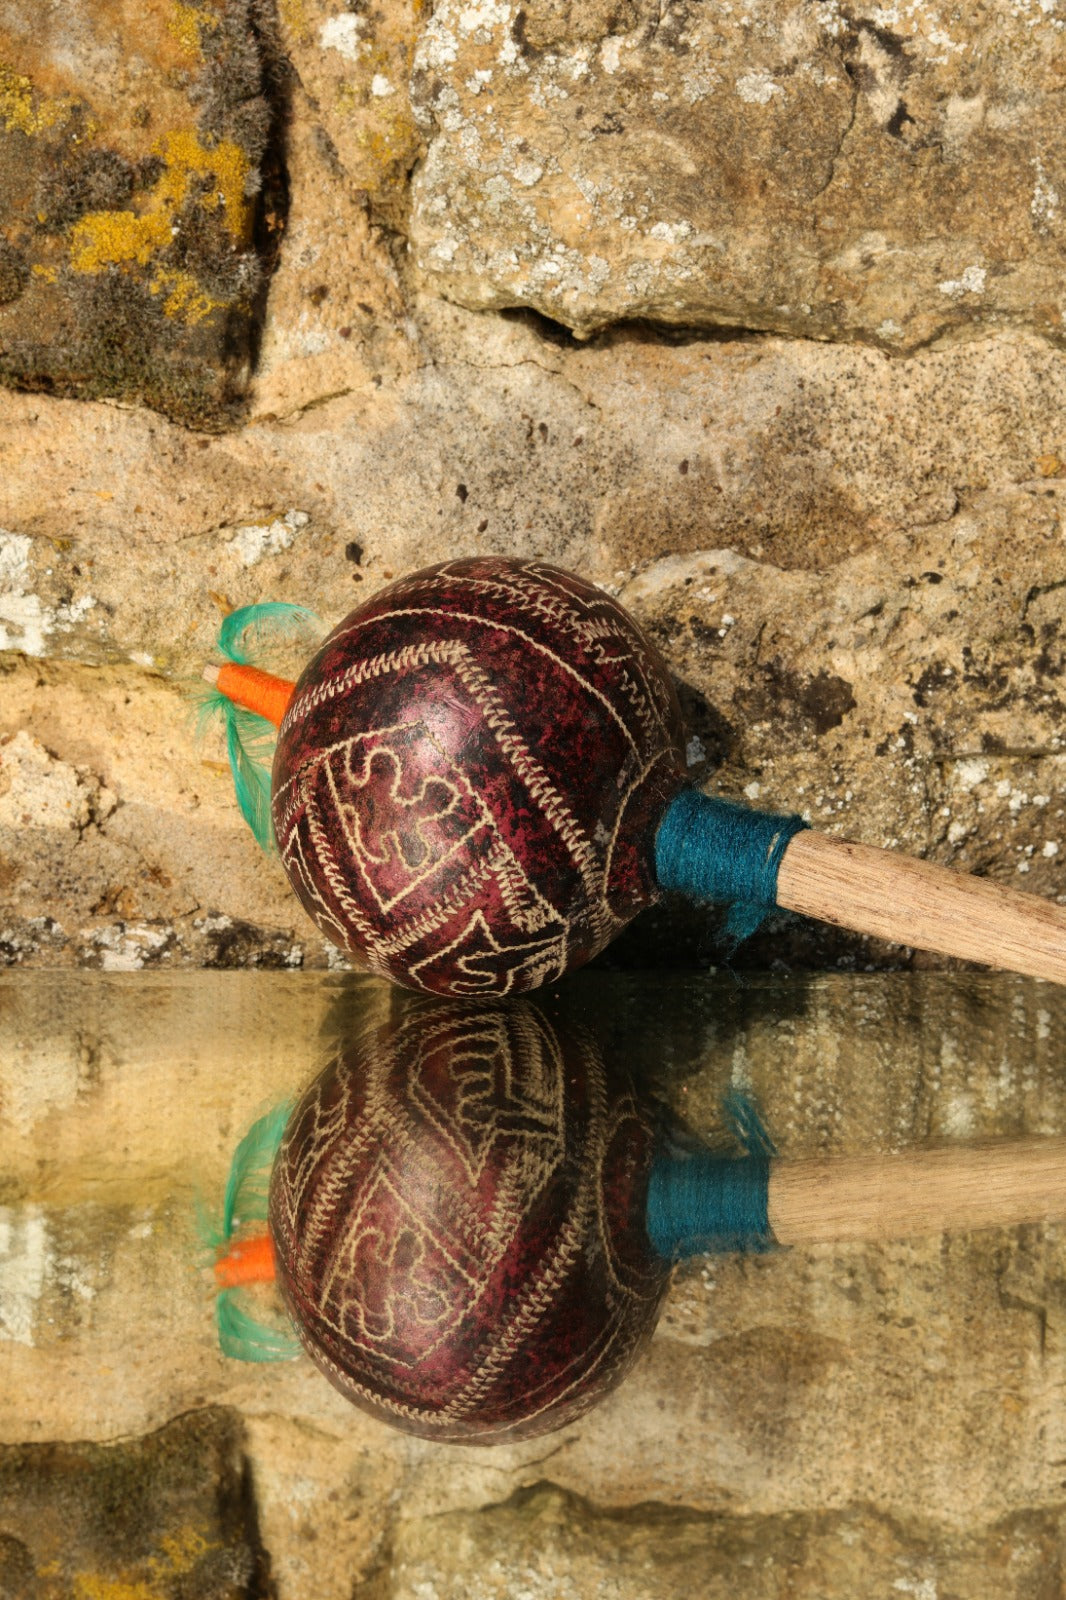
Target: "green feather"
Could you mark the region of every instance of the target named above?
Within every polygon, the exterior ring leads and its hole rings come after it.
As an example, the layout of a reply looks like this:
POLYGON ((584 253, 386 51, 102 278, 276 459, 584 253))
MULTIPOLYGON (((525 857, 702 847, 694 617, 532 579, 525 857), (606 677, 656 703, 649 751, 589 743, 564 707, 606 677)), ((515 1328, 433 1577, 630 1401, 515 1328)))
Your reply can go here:
POLYGON ((228 1240, 238 1224, 266 1220, 270 1177, 275 1156, 281 1143, 292 1106, 292 1101, 286 1101, 260 1117, 238 1144, 232 1161, 224 1199, 222 1226, 222 1239, 228 1240))
POLYGON ((276 730, 268 720, 234 704, 220 690, 205 688, 194 693, 197 702, 196 735, 202 738, 213 721, 221 720, 225 726, 228 757, 239 807, 261 847, 269 854, 275 847, 271 816, 271 779, 276 730))
POLYGON ((255 657, 274 644, 296 640, 305 641, 317 635, 321 627, 318 618, 308 608, 281 602, 269 602, 239 608, 228 614, 222 623, 218 637, 218 649, 232 662, 244 665, 253 664, 255 657))
POLYGON ((301 1352, 300 1342, 291 1330, 256 1320, 243 1309, 238 1291, 224 1290, 216 1298, 216 1324, 220 1348, 227 1357, 258 1363, 277 1362, 296 1359, 301 1352))
POLYGON ((271 779, 276 730, 268 720, 226 701, 227 749, 237 799, 241 812, 263 850, 269 853, 275 849, 271 811, 271 779))
MULTIPOLYGON (((271 814, 271 777, 276 731, 270 721, 234 704, 216 688, 198 692, 197 733, 202 737, 209 723, 220 717, 225 724, 228 755, 239 807, 261 847, 267 852, 275 850, 271 814)), ((236 664, 247 665, 272 646, 297 639, 308 641, 318 634, 322 625, 308 608, 278 602, 247 606, 233 611, 223 620, 218 637, 218 651, 236 664)))

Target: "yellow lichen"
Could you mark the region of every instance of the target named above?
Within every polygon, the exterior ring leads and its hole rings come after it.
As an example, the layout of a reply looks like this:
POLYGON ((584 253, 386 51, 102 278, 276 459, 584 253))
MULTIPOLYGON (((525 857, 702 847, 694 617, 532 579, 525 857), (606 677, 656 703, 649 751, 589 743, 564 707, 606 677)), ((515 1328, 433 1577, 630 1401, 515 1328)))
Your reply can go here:
POLYGON ((19 131, 32 137, 58 126, 67 120, 78 102, 71 96, 49 98, 35 94, 31 80, 0 63, 0 115, 6 132, 19 131))
POLYGON ((217 15, 200 7, 185 4, 180 0, 174 0, 173 12, 167 24, 170 33, 188 53, 198 56, 202 55, 202 30, 212 32, 218 29, 219 19, 217 15))
POLYGON ((298 39, 303 39, 307 32, 307 22, 304 4, 304 0, 279 0, 278 10, 284 29, 298 39))
POLYGON ((146 265, 154 253, 167 245, 171 238, 171 225, 167 216, 161 212, 139 215, 131 211, 108 211, 89 212, 75 224, 72 233, 70 262, 75 272, 93 274, 106 270, 109 266, 131 264, 146 265))
POLYGON ((189 1526, 176 1534, 164 1536, 160 1541, 161 1557, 152 1557, 149 1564, 162 1576, 171 1577, 187 1573, 206 1555, 219 1547, 216 1542, 208 1541, 199 1530, 189 1526))
POLYGON ((98 1574, 78 1573, 74 1579, 74 1600, 162 1600, 162 1592, 155 1586, 142 1581, 129 1582, 124 1579, 114 1579, 98 1574))
MULTIPOLYGON (((140 212, 112 210, 89 212, 74 225, 70 237, 70 265, 77 273, 96 274, 114 267, 146 266, 171 243, 192 187, 210 178, 213 185, 199 194, 198 203, 207 209, 222 210, 224 222, 236 245, 249 242, 253 210, 245 192, 249 168, 248 155, 234 142, 222 141, 212 149, 204 146, 193 131, 172 131, 156 142, 153 152, 163 158, 164 168, 140 212)), ((192 274, 159 266, 150 285, 153 294, 166 294, 163 310, 167 317, 194 326, 223 304, 205 292, 192 274)))
POLYGON ((417 146, 418 136, 415 124, 405 105, 394 113, 378 113, 371 125, 358 128, 354 137, 366 160, 366 166, 360 173, 361 182, 372 187, 394 175, 397 163, 406 166, 417 146))
POLYGON ((240 146, 231 141, 220 141, 213 149, 206 148, 191 129, 169 133, 155 145, 155 153, 164 157, 165 168, 152 194, 152 200, 176 215, 184 203, 192 180, 211 175, 215 180, 215 189, 203 196, 202 203, 210 208, 223 204, 226 224, 235 241, 245 242, 250 232, 252 210, 245 191, 249 170, 248 156, 240 146))
POLYGON ((39 277, 49 284, 56 284, 58 277, 58 270, 54 267, 45 265, 41 263, 34 263, 31 270, 34 275, 39 277))
POLYGON ((204 1556, 219 1547, 217 1542, 208 1541, 200 1531, 190 1526, 160 1540, 158 1555, 151 1556, 147 1563, 150 1576, 144 1577, 131 1573, 115 1576, 79 1572, 74 1578, 74 1600, 164 1600, 173 1593, 173 1580, 189 1573, 204 1556))
POLYGON ((190 272, 160 270, 150 284, 152 294, 167 293, 163 307, 164 313, 169 319, 179 321, 189 326, 195 326, 207 318, 213 311, 224 308, 224 303, 208 294, 190 272))

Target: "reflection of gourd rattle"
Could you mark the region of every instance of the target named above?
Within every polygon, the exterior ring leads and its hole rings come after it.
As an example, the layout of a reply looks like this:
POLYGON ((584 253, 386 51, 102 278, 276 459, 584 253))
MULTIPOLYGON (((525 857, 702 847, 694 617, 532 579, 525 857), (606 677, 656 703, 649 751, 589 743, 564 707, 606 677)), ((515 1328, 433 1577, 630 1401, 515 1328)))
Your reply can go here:
MULTIPOLYGON (((1066 982, 1066 909, 950 871, 808 830, 798 816, 761 813, 704 795, 686 783, 679 706, 662 660, 631 617, 609 596, 576 577, 542 563, 478 557, 431 567, 386 587, 333 630, 294 686, 248 665, 239 641, 249 613, 234 613, 220 641, 233 659, 206 672, 222 696, 281 726, 267 796, 260 796, 258 832, 269 843, 271 828, 293 887, 320 930, 364 965, 410 987, 457 996, 526 991, 591 958, 665 887, 732 907, 727 932, 744 938, 775 905, 887 939, 1066 982)), ((255 771, 230 712, 230 745, 246 815, 255 814, 255 771)))
POLYGON ((712 1152, 630 1085, 610 1079, 591 1035, 563 1030, 531 1003, 451 1005, 405 997, 395 1022, 366 1031, 334 1060, 289 1113, 266 1117, 245 1138, 235 1159, 225 1216, 228 1251, 217 1264, 220 1330, 225 1351, 257 1359, 290 1353, 281 1332, 256 1326, 240 1301, 251 1281, 276 1276, 301 1344, 334 1385, 356 1405, 408 1432, 450 1442, 490 1443, 541 1434, 579 1417, 621 1380, 653 1330, 673 1260, 705 1251, 765 1249, 779 1244, 892 1237, 1066 1216, 1066 1139, 857 1159, 777 1162, 749 1103, 739 1100, 736 1121, 746 1154, 712 1152), (263 1174, 273 1158, 268 1236, 246 1236, 247 1225, 268 1212, 263 1174))

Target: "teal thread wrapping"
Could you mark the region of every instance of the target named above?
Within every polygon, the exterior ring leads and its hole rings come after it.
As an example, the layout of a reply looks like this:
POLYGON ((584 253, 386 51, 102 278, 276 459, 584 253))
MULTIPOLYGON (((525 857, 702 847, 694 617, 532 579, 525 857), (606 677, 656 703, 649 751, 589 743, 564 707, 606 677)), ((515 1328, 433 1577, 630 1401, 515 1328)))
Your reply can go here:
POLYGON ((700 1254, 768 1251, 776 1245, 768 1219, 769 1173, 775 1148, 752 1100, 734 1090, 725 1098, 724 1109, 733 1131, 746 1151, 743 1155, 726 1154, 699 1144, 679 1130, 656 1155, 650 1175, 646 1216, 648 1237, 656 1253, 665 1260, 676 1261, 700 1254))
POLYGON ((732 949, 756 931, 767 914, 777 903, 777 878, 781 860, 792 837, 808 825, 799 815, 759 812, 686 786, 673 798, 661 822, 655 841, 655 868, 659 887, 729 907, 724 930, 732 949))

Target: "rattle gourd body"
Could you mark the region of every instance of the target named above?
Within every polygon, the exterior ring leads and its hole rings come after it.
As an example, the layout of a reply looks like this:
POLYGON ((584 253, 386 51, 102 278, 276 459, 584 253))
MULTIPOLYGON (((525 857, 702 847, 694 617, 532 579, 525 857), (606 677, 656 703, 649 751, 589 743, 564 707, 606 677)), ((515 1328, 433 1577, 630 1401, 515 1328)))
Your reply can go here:
POLYGON ((453 996, 500 994, 530 989, 595 956, 657 892, 652 856, 655 827, 684 774, 683 736, 676 696, 661 658, 630 616, 602 591, 548 564, 476 558, 430 567, 386 588, 334 629, 298 680, 278 737, 272 784, 273 827, 281 859, 298 897, 323 934, 363 964, 406 985, 453 996))

